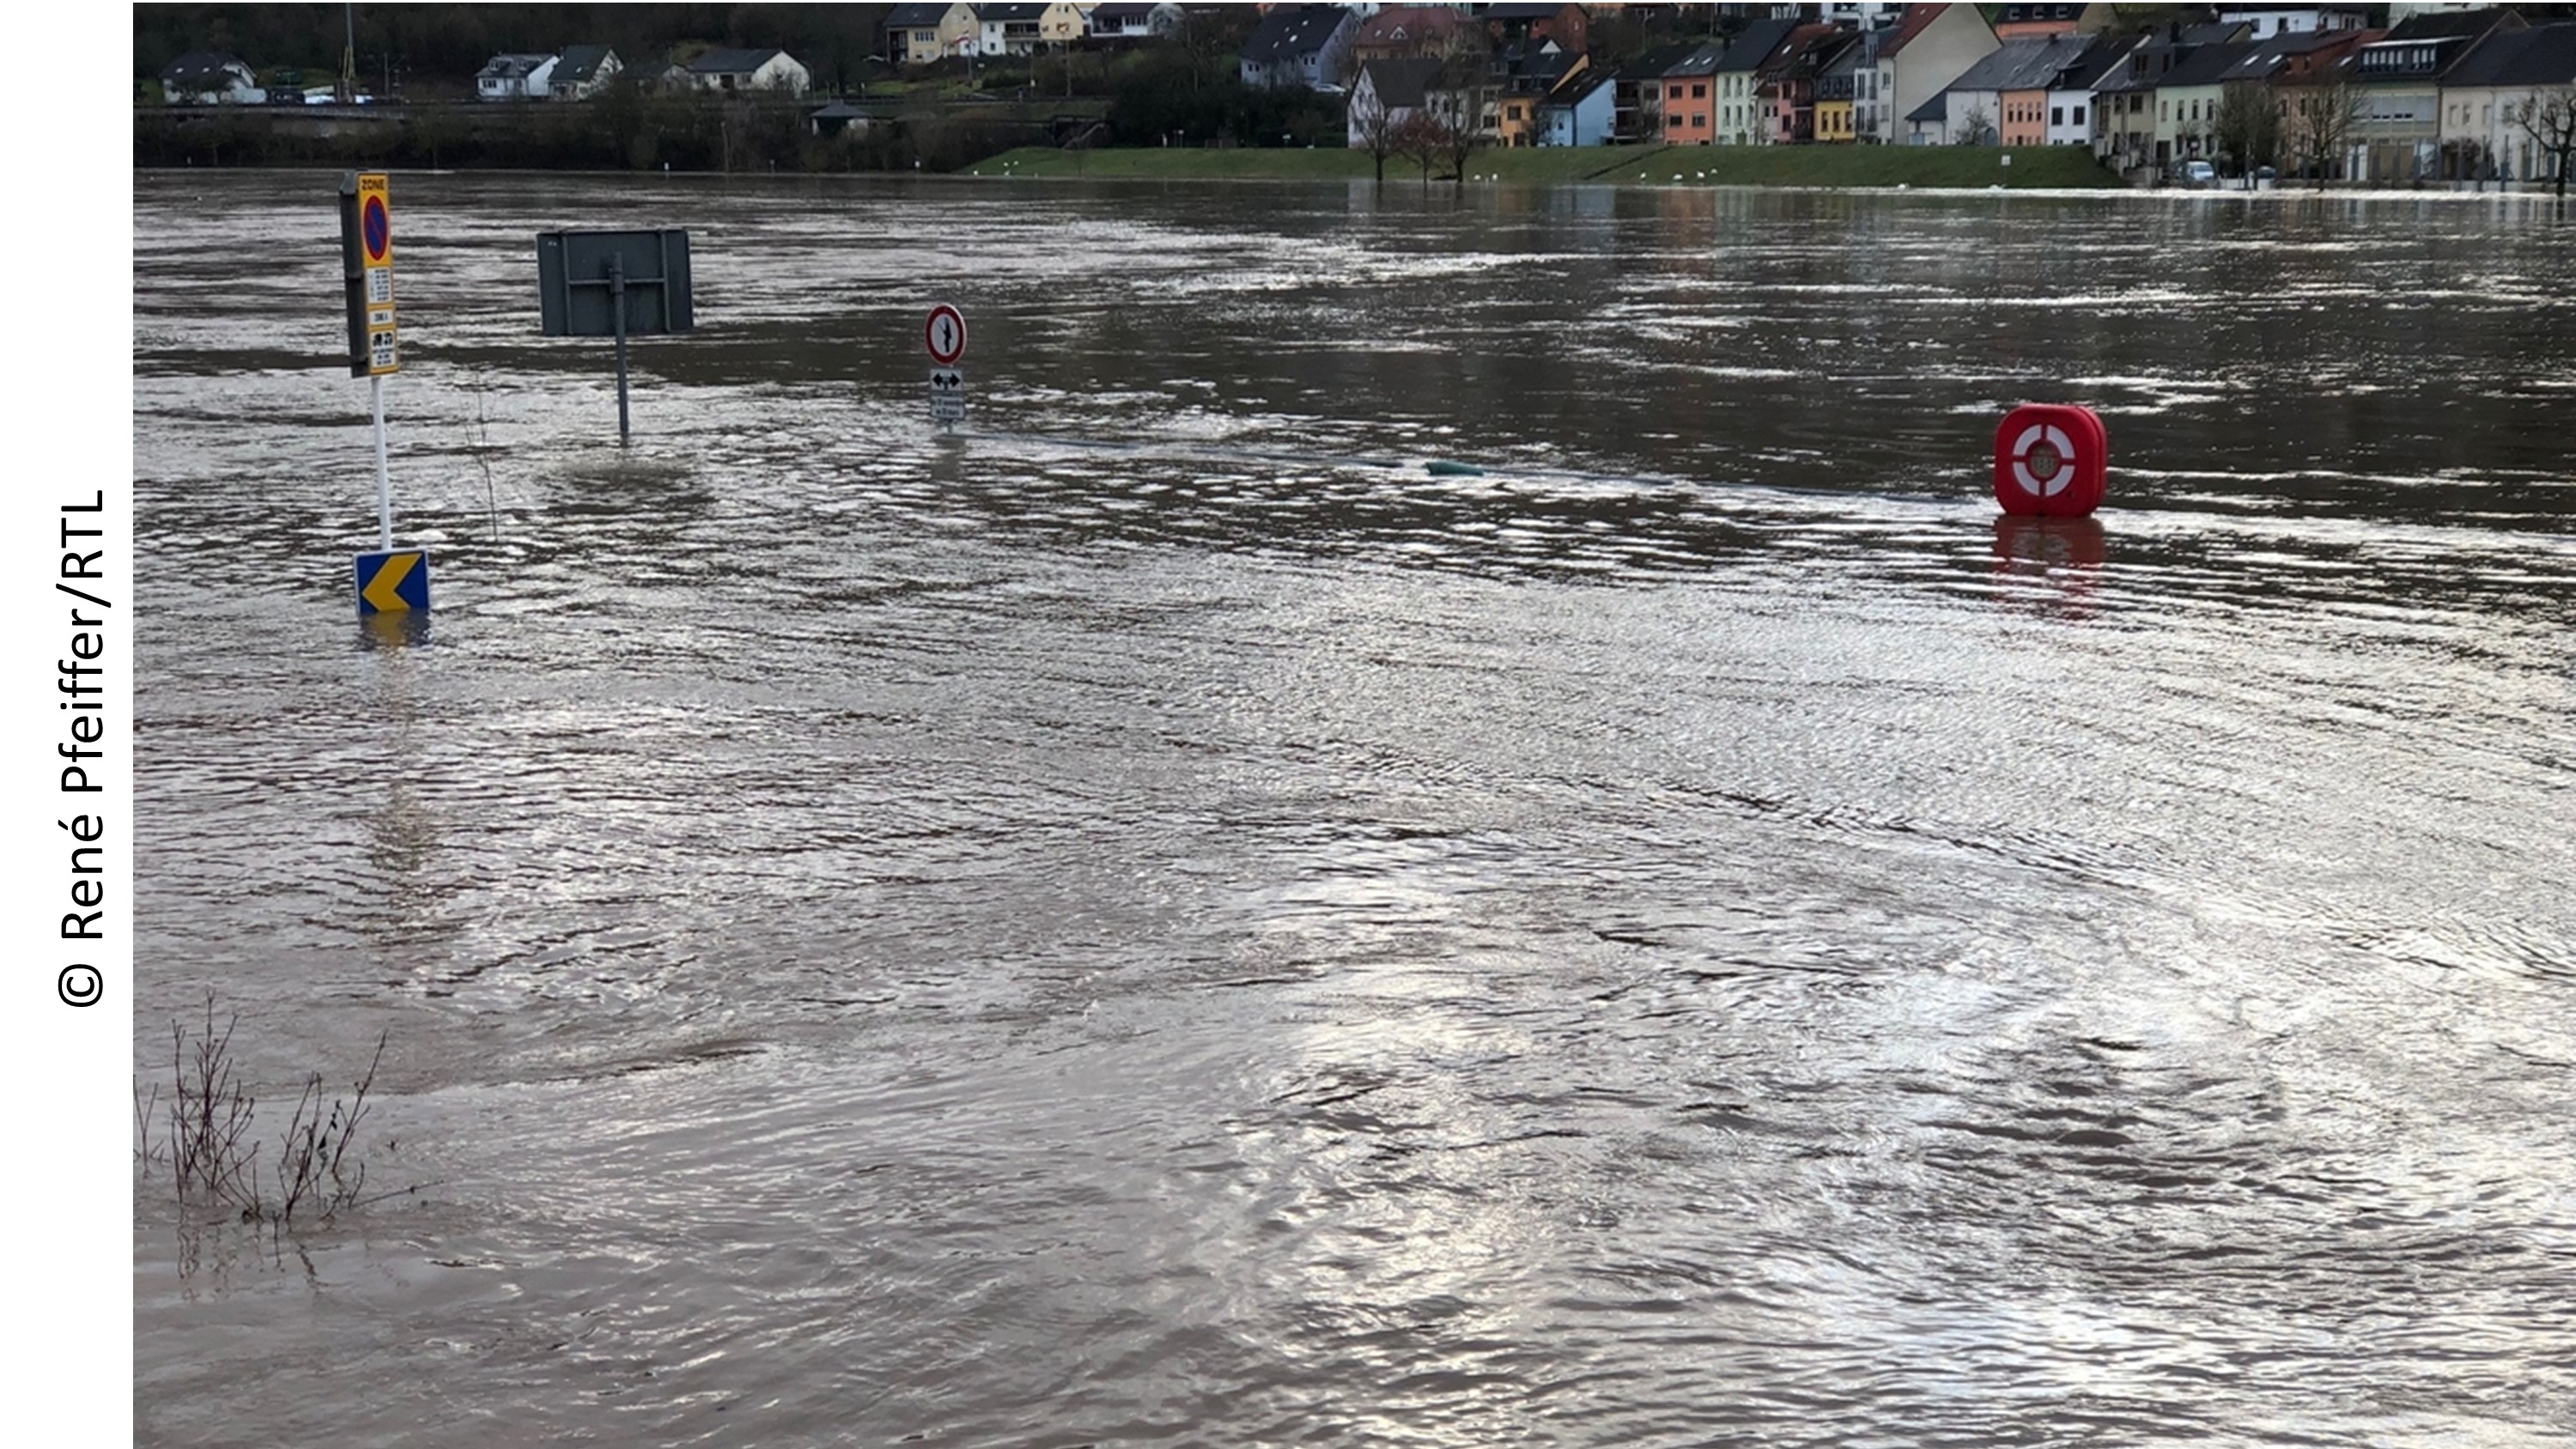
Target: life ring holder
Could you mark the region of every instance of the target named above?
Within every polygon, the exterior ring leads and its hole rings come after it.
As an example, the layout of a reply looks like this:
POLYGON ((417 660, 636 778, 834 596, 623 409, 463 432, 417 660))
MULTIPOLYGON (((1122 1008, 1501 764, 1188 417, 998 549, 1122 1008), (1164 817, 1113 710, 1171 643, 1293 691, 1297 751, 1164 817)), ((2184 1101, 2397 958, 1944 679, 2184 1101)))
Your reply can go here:
POLYGON ((2009 412, 1997 429, 1994 483, 1996 499, 2007 514, 2077 517, 2089 515, 2103 500, 2107 470, 2107 433, 2097 415, 2085 407, 2056 404, 2026 404, 2009 412))

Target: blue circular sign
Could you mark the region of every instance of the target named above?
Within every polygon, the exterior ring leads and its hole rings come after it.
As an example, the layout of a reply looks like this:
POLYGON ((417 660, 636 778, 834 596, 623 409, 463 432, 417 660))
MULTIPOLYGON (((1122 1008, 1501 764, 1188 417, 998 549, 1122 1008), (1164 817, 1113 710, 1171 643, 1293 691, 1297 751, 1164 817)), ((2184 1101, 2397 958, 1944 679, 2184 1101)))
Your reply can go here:
POLYGON ((372 263, 381 263, 387 259, 390 242, 390 225, 388 209, 381 197, 369 196, 362 207, 362 233, 368 260, 372 263))

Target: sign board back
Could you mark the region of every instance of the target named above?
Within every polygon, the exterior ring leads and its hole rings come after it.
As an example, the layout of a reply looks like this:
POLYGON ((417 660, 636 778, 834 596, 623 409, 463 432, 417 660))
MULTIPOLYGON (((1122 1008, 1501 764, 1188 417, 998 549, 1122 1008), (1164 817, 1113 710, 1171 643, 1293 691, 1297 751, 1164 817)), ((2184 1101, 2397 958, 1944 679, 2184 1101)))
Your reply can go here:
POLYGON ((622 301, 629 336, 685 332, 693 328, 693 303, 687 231, 675 228, 637 231, 571 230, 539 233, 537 239, 542 335, 609 337, 617 334, 618 303, 622 301))

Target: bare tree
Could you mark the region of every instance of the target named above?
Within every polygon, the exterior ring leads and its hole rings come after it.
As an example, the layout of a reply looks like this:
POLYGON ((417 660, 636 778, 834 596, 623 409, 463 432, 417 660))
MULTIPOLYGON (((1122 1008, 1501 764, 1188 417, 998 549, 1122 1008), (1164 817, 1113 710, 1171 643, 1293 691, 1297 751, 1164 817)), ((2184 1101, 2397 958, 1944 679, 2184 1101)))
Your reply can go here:
POLYGON ((2546 92, 2532 90, 2514 110, 2512 118, 2536 147, 2548 173, 2553 178, 2555 197, 2565 200, 2572 170, 2576 170, 2576 90, 2561 88, 2546 92))
POLYGON ((2323 189, 2328 172, 2344 151, 2345 145, 2365 106, 2365 97, 2339 72, 2321 83, 2295 88, 2295 98, 2290 102, 2286 128, 2288 145, 2303 167, 2311 167, 2316 189, 2323 189))
POLYGON ((2281 146, 2281 115, 2263 83, 2252 81, 2226 82, 2213 124, 2214 149, 2228 157, 2249 186, 2254 168, 2276 164, 2281 146))
POLYGON ((1426 106, 1407 113, 1395 126, 1392 145, 1395 151, 1419 166, 1424 184, 1428 184, 1432 167, 1446 152, 1449 126, 1426 106))
POLYGON ((1958 133, 1953 139, 1954 144, 1969 146, 1990 146, 1998 143, 1999 135, 1996 125, 1981 102, 1974 104, 1962 119, 1958 133))
POLYGON ((1462 26, 1450 35, 1439 58, 1440 68, 1426 95, 1426 111, 1436 113, 1445 131, 1442 152, 1450 166, 1454 186, 1463 190, 1468 157, 1484 140, 1482 117, 1487 95, 1491 90, 1492 55, 1489 41, 1481 27, 1462 26))
POLYGON ((1377 85, 1364 69, 1360 82, 1352 92, 1349 114, 1350 129, 1361 147, 1370 152, 1375 165, 1376 182, 1382 186, 1388 157, 1399 152, 1402 122, 1384 99, 1377 85))

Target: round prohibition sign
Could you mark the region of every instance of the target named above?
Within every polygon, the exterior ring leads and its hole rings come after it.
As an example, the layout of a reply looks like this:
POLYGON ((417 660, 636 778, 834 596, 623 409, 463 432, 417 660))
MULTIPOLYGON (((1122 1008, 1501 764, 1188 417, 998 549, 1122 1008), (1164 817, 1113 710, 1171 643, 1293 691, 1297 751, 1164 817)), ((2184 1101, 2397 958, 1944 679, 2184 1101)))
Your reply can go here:
POLYGON ((2053 424, 2032 424, 2021 433, 2011 449, 2011 464, 2015 481, 2035 497, 2052 497, 2064 491, 2075 479, 2074 448, 2066 432, 2053 424))
POLYGON ((925 341, 930 358, 941 367, 952 366, 961 358, 966 346, 967 331, 962 313, 951 304, 939 303, 930 310, 925 326, 925 341))
POLYGON ((387 206, 381 195, 370 195, 364 199, 361 214, 361 233, 368 265, 382 265, 388 260, 390 247, 390 221, 387 206))

